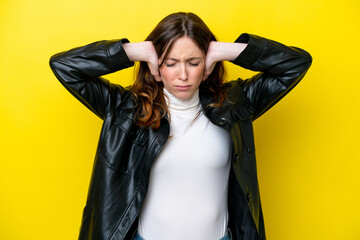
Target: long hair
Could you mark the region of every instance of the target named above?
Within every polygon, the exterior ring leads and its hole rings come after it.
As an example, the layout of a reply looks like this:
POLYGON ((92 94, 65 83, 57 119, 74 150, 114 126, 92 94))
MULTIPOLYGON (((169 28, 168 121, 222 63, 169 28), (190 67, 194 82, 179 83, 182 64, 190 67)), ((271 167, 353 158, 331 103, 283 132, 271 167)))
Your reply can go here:
MULTIPOLYGON (((160 66, 162 66, 173 45, 176 40, 184 36, 191 38, 200 49, 206 54, 211 41, 216 41, 215 36, 201 19, 196 15, 192 13, 179 12, 171 14, 162 19, 146 39, 146 41, 152 41, 158 56, 164 56, 160 66)), ((155 80, 150 71, 146 62, 140 62, 135 79, 135 81, 131 89, 132 94, 137 105, 137 110, 135 116, 135 123, 141 127, 150 127, 156 130, 160 125, 160 119, 169 113, 165 100, 163 90, 163 83, 155 80)), ((216 102, 215 106, 221 106, 225 98, 224 78, 225 74, 225 69, 222 62, 217 62, 212 72, 205 81, 200 84, 199 88, 213 96, 216 102)))

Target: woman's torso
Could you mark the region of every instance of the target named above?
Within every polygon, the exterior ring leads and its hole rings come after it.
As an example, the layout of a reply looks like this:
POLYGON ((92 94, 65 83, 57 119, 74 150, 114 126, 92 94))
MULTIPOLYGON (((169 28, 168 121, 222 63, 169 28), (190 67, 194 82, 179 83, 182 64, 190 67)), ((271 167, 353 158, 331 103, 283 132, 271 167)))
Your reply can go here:
POLYGON ((224 130, 212 124, 202 113, 198 114, 201 108, 197 92, 195 96, 188 101, 178 101, 171 94, 169 108, 171 118, 170 129, 170 137, 152 167, 148 192, 140 216, 138 229, 140 236, 147 240, 176 239, 219 239, 226 235, 228 218, 227 205, 228 180, 230 164, 230 152, 231 140, 229 134, 224 130))

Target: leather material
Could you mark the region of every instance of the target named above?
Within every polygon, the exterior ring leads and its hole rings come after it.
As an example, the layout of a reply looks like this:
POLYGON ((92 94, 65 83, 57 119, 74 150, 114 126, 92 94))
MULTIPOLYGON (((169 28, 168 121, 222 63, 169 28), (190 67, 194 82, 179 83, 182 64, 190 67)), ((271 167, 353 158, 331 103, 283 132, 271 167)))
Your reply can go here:
MULTIPOLYGON (((94 163, 87 201, 83 214, 79 240, 131 240, 137 227, 137 217, 145 198, 148 186, 151 167, 169 136, 169 122, 167 118, 163 118, 159 129, 138 128, 134 123, 135 106, 128 88, 109 82, 101 76, 132 66, 121 45, 129 40, 101 41, 54 55, 49 62, 54 73, 65 88, 87 107, 103 120, 103 124, 94 163)), ((291 47, 254 35, 243 34, 235 41, 249 43, 244 51, 232 62, 247 69, 261 72, 249 79, 238 79, 228 83, 228 100, 219 108, 210 107, 209 104, 214 102, 213 98, 205 93, 200 85, 200 99, 204 113, 212 123, 227 130, 231 136, 234 150, 229 179, 229 194, 228 198, 229 224, 234 240, 243 240, 266 239, 257 177, 254 139, 252 122, 264 113, 283 97, 302 79, 312 62, 311 56, 302 49, 291 47)))

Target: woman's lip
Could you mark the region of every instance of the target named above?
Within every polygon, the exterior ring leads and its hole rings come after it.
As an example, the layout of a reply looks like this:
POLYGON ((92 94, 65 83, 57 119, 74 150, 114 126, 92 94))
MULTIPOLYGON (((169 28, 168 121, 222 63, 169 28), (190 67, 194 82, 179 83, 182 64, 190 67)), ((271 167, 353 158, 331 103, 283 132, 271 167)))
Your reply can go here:
POLYGON ((175 88, 179 90, 186 90, 190 89, 191 85, 175 85, 175 88))

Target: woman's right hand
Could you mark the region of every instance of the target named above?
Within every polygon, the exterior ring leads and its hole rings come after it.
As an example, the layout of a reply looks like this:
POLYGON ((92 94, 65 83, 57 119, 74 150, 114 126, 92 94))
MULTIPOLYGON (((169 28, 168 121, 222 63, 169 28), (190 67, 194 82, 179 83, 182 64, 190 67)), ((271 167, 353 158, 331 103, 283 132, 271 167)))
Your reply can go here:
POLYGON ((156 81, 161 81, 161 79, 159 69, 159 60, 152 42, 150 41, 143 41, 145 42, 131 43, 125 43, 124 42, 123 47, 126 53, 130 60, 131 61, 142 61, 147 62, 149 68, 151 73, 154 77, 156 81))

